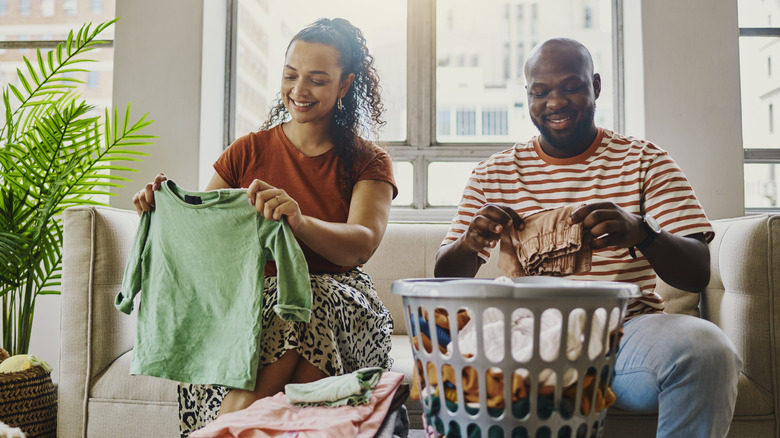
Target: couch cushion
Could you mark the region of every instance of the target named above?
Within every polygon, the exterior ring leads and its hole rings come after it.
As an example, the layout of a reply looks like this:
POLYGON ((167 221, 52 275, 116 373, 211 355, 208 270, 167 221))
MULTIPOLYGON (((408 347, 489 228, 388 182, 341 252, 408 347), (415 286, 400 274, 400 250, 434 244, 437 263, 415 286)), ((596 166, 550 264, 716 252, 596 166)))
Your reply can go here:
POLYGON ((132 377, 129 373, 132 350, 117 358, 101 375, 93 379, 89 392, 90 398, 99 399, 111 399, 129 402, 177 402, 177 384, 172 381, 149 376, 137 375, 132 377))
MULTIPOLYGON (((429 278, 433 277, 436 254, 440 245, 449 228, 450 223, 390 223, 388 225, 381 244, 370 260, 363 267, 371 276, 379 296, 394 317, 394 334, 404 336, 407 332, 404 318, 402 297, 391 293, 391 285, 395 280, 413 278, 429 278)), ((477 278, 495 278, 501 275, 498 269, 498 252, 479 272, 477 278)))

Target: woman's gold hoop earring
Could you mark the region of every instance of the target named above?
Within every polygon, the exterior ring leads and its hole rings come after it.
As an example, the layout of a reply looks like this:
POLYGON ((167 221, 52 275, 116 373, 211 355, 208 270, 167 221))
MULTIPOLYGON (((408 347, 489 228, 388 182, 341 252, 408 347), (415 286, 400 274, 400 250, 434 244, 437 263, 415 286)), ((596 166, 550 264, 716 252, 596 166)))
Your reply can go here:
POLYGON ((342 99, 340 98, 338 98, 337 103, 337 108, 340 112, 341 111, 343 110, 342 99))

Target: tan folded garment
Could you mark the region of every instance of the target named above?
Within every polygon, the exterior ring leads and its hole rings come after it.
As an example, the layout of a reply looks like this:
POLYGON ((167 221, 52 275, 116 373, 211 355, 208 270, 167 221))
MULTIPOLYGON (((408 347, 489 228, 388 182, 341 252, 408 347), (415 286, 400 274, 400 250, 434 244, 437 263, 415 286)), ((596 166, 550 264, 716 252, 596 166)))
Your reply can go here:
POLYGON ((592 252, 588 243, 583 241, 583 223, 570 224, 568 220, 572 212, 583 205, 572 205, 534 212, 524 217, 525 226, 523 230, 513 228, 505 230, 500 237, 499 268, 503 275, 510 277, 542 275, 562 276, 591 271, 592 252))

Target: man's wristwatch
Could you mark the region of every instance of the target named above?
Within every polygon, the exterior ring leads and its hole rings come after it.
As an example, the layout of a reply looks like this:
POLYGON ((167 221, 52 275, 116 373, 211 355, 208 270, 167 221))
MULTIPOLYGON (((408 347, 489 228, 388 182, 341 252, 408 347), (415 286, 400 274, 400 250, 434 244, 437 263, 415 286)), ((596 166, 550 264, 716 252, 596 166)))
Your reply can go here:
MULTIPOLYGON (((644 225, 647 231, 647 237, 641 242, 635 246, 638 250, 642 251, 652 244, 661 232, 661 229, 658 223, 653 217, 649 215, 643 214, 641 217, 644 225)), ((637 258, 634 248, 634 246, 629 247, 629 252, 632 258, 635 259, 637 258)))

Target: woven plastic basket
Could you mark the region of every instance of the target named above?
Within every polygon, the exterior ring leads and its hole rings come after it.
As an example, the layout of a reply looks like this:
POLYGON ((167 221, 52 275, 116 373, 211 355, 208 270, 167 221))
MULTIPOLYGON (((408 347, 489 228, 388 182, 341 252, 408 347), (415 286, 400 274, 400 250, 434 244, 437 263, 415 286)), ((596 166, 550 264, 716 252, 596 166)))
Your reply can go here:
MULTIPOLYGON (((51 379, 51 373, 38 366, 34 366, 28 369, 12 373, 0 373, 0 421, 12 427, 18 427, 24 432, 27 438, 44 437, 48 438, 56 436, 56 430, 57 400, 56 389, 51 379)), ((3 359, 8 356, 3 349, 0 355, 3 359)))
POLYGON ((545 277, 527 277, 505 282, 471 279, 418 279, 400 280, 393 283, 392 292, 403 297, 406 324, 412 343, 424 420, 429 436, 530 438, 601 437, 611 393, 609 388, 628 298, 639 296, 639 288, 632 284, 609 282, 587 282, 545 277))

